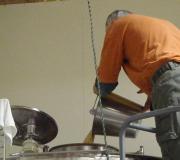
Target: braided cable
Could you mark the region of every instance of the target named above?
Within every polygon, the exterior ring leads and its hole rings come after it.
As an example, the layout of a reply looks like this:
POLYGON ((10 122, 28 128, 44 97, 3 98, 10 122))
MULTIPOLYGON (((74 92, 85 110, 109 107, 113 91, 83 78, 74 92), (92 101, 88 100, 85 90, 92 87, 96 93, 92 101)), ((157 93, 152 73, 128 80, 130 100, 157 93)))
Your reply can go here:
POLYGON ((106 153, 107 151, 106 155, 107 153, 107 159, 109 159, 108 149, 107 146, 106 131, 104 118, 103 107, 101 99, 102 95, 101 97, 100 87, 100 83, 98 73, 97 69, 98 70, 97 62, 96 53, 95 47, 94 32, 93 20, 92 16, 93 18, 92 13, 92 8, 90 2, 90 0, 87 0, 88 7, 89 17, 90 24, 91 40, 91 45, 93 53, 94 63, 95 70, 96 74, 97 82, 97 86, 99 98, 99 103, 101 115, 100 114, 102 125, 104 138, 106 153))

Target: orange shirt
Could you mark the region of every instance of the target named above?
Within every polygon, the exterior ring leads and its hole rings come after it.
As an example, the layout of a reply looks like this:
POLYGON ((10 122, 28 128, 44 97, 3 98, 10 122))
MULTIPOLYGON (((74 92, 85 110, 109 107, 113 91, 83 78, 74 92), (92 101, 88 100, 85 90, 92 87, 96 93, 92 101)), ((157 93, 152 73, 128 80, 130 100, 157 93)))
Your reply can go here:
POLYGON ((100 66, 99 64, 98 73, 100 82, 105 83, 113 83, 118 81, 118 76, 120 71, 122 67, 132 82, 147 94, 151 94, 151 79, 156 70, 164 63, 172 60, 180 62, 180 30, 174 25, 168 21, 150 17, 135 14, 131 14, 120 18, 112 22, 112 23, 107 30, 101 55, 100 66))

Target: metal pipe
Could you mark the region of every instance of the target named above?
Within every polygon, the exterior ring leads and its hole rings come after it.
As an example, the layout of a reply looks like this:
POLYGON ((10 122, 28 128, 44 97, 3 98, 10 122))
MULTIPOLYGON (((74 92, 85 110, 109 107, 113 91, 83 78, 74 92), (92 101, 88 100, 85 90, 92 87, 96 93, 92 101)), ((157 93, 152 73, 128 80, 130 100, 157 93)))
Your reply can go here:
POLYGON ((135 123, 131 123, 129 124, 129 128, 131 128, 136 129, 149 132, 154 133, 156 133, 156 128, 152 127, 149 127, 145 126, 135 123))

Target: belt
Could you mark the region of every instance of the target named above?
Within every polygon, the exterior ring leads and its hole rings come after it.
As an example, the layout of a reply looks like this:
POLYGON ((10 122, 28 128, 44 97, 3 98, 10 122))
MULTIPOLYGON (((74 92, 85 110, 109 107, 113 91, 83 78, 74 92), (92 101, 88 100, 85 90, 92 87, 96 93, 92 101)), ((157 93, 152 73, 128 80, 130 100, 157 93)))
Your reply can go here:
POLYGON ((152 78, 152 81, 155 82, 156 82, 159 77, 164 73, 169 70, 173 70, 177 67, 180 66, 180 62, 170 61, 166 63, 161 66, 155 73, 152 78))

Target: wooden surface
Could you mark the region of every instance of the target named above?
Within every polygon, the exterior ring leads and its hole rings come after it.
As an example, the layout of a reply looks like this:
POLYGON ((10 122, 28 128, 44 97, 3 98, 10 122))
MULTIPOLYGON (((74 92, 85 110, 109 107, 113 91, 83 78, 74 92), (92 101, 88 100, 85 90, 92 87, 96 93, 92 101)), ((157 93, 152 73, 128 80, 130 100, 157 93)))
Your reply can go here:
MULTIPOLYGON (((144 106, 141 106, 141 105, 134 102, 114 93, 111 93, 104 98, 102 98, 102 102, 106 105, 113 106, 113 108, 117 108, 120 107, 125 109, 126 110, 131 110, 137 112, 143 112, 144 106)), ((98 95, 98 91, 96 87, 94 85, 93 90, 93 92, 97 95, 98 95)))
POLYGON ((107 104, 111 104, 111 106, 115 106, 119 107, 117 106, 123 107, 128 109, 126 110, 130 109, 128 110, 133 110, 138 112, 142 112, 143 110, 143 106, 140 105, 132 101, 118 95, 113 93, 109 94, 106 98, 103 99, 109 103, 107 104))
POLYGON ((40 2, 44 2, 57 1, 64 1, 62 0, 0 0, 0 5, 14 4, 27 3, 31 3, 40 2))

